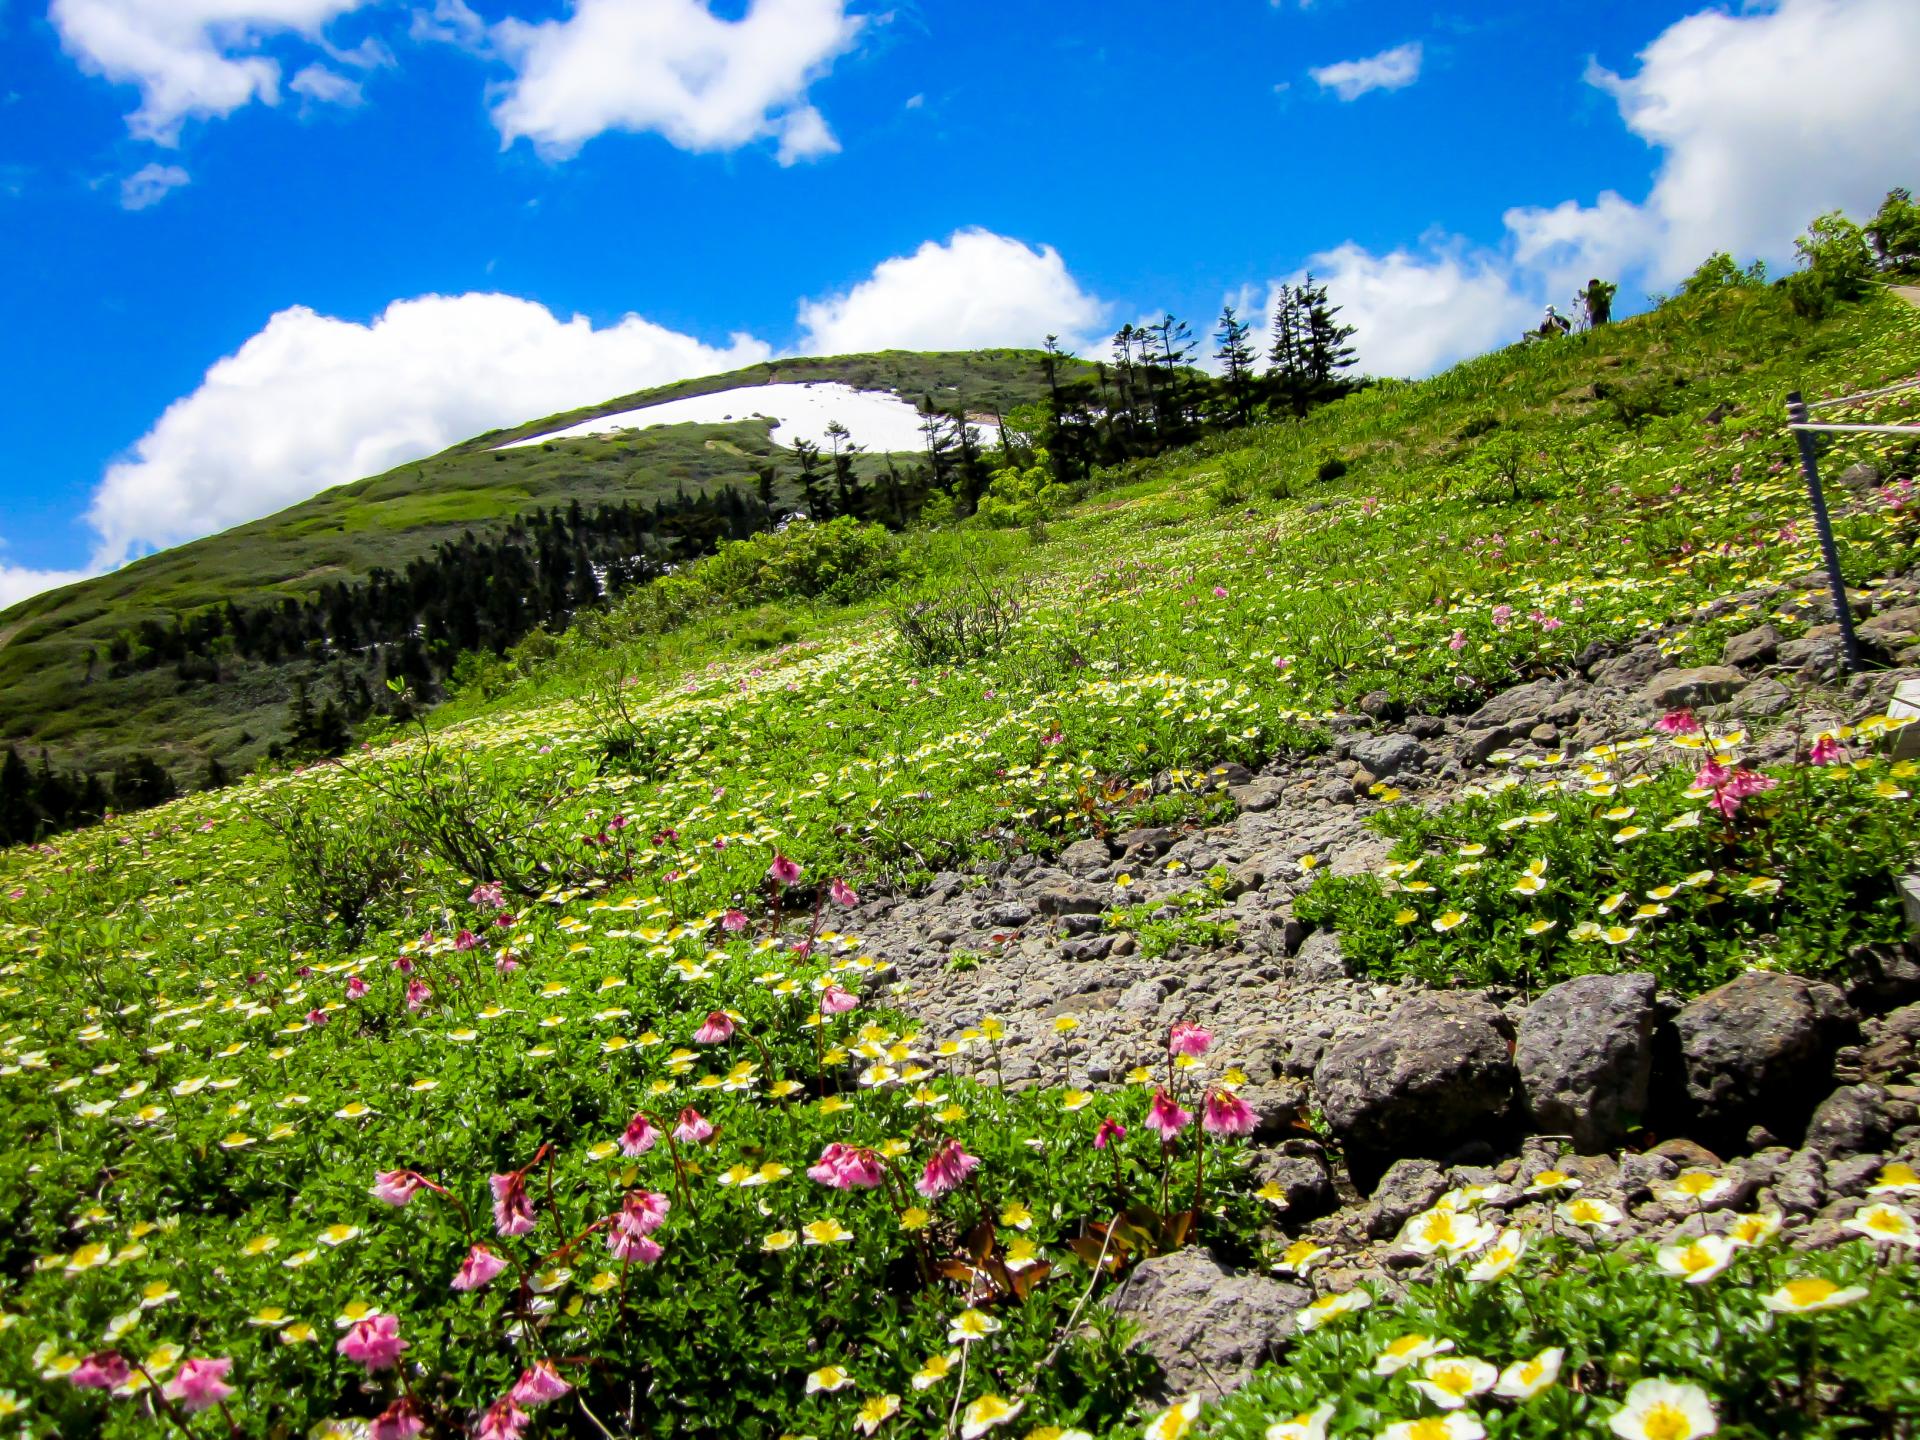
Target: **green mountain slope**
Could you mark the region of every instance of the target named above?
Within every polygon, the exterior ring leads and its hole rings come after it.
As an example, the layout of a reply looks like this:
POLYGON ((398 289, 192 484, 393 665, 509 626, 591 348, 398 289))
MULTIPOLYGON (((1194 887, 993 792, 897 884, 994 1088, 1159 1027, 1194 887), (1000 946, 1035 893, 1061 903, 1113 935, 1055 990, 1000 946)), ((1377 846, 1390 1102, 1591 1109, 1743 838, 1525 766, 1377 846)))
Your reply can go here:
POLYGON ((647 503, 730 485, 752 490, 759 468, 783 455, 762 419, 715 425, 680 425, 501 451, 494 447, 607 414, 748 385, 827 380, 986 413, 1035 400, 1042 389, 1037 354, 1028 350, 940 353, 899 352, 777 361, 608 399, 599 404, 473 438, 440 454, 331 489, 269 517, 138 560, 114 573, 32 598, 0 614, 0 742, 48 748, 57 762, 108 768, 135 751, 156 753, 184 779, 197 777, 209 756, 245 767, 286 731, 295 678, 311 667, 302 662, 238 666, 217 683, 183 683, 171 667, 112 676, 108 653, 115 637, 139 625, 233 601, 241 606, 310 595, 327 583, 363 579, 378 566, 394 572, 470 530, 483 534, 533 510, 605 503, 647 503))

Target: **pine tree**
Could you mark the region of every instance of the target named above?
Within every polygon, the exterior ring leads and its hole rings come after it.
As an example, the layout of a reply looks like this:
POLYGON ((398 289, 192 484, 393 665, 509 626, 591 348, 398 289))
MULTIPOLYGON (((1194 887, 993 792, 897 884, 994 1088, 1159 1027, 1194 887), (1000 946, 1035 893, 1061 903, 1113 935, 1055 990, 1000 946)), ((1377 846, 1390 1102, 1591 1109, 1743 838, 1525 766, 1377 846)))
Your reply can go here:
POLYGON ((1298 292, 1305 371, 1309 382, 1311 403, 1323 403, 1346 393, 1352 384, 1342 373, 1355 364, 1356 350, 1347 341, 1358 332, 1355 326, 1339 324, 1340 307, 1329 302, 1326 285, 1316 285, 1310 272, 1298 292))
POLYGON ((1238 319, 1234 307, 1229 305, 1223 308, 1219 330, 1215 337, 1217 344, 1216 357, 1222 365, 1222 383, 1229 424, 1237 427, 1251 424, 1254 399, 1254 374, 1255 352, 1249 340, 1249 327, 1238 319))
POLYGON ((849 430, 836 420, 828 423, 826 431, 831 448, 829 460, 836 487, 836 502, 839 513, 857 516, 862 514, 864 498, 854 463, 859 447, 852 442, 849 430))
POLYGON ((1163 313, 1162 320, 1148 328, 1150 368, 1154 373, 1155 385, 1154 399, 1156 442, 1163 449, 1183 443, 1190 433, 1190 386, 1185 375, 1196 351, 1190 328, 1170 313, 1163 313))
POLYGON ((1292 284, 1283 284, 1276 293, 1266 379, 1270 403, 1274 409, 1289 411, 1297 418, 1305 415, 1310 402, 1310 382, 1306 366, 1300 293, 1292 284))
POLYGON ((823 477, 819 469, 819 448, 811 442, 803 439, 796 439, 793 447, 798 468, 797 478, 802 490, 807 517, 814 521, 825 521, 833 513, 822 486, 823 477))

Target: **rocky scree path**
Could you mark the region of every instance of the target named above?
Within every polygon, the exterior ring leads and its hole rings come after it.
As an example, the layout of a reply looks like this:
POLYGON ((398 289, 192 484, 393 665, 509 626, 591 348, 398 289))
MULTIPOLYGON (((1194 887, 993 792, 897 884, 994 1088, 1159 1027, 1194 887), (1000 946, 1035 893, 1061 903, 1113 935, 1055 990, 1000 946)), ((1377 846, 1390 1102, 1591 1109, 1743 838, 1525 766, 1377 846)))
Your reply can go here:
POLYGON ((1920 1160, 1920 965, 1897 958, 1874 988, 1852 992, 1790 976, 1752 973, 1684 1005, 1643 974, 1580 977, 1529 998, 1507 991, 1439 991, 1349 977, 1334 934, 1310 930, 1291 914, 1309 853, 1332 874, 1364 873, 1384 863, 1388 846, 1366 827, 1377 780, 1435 807, 1491 772, 1495 753, 1539 754, 1637 738, 1672 707, 1750 726, 1750 763, 1789 760, 1816 729, 1883 712, 1899 682, 1920 674, 1920 572, 1857 599, 1863 645, 1885 668, 1841 682, 1839 634, 1808 578, 1720 603, 1763 606, 1800 593, 1817 623, 1789 641, 1765 623, 1730 639, 1722 665, 1674 669, 1649 640, 1497 694, 1468 716, 1396 718, 1381 694, 1335 720, 1331 751, 1252 772, 1232 764, 1209 772, 1235 805, 1233 820, 1210 828, 1150 828, 1076 842, 1052 860, 1028 855, 969 874, 941 873, 922 894, 874 898, 859 913, 864 940, 898 967, 887 1001, 944 1039, 992 1014, 1005 1024, 1000 1069, 1008 1084, 1116 1083, 1135 1066, 1160 1064, 1173 1022, 1202 1022, 1217 1033, 1216 1056, 1242 1066, 1258 1124, 1248 1162, 1279 1190, 1273 1238, 1325 1243, 1334 1253, 1305 1283, 1227 1267, 1202 1245, 1141 1263, 1111 1302, 1135 1318, 1172 1394, 1230 1388, 1277 1351, 1305 1303, 1366 1278, 1394 1290, 1419 1261, 1394 1245, 1403 1223, 1460 1184, 1519 1183, 1499 1208, 1544 1225, 1546 1204, 1517 1193, 1536 1171, 1558 1166, 1626 1213, 1620 1237, 1721 1229, 1735 1209, 1779 1209, 1790 1244, 1832 1245, 1884 1162, 1920 1160), (1216 865, 1231 875, 1217 918, 1237 922, 1230 946, 1147 957, 1131 934, 1106 932, 1103 913, 1192 891, 1216 865), (1726 1171, 1735 1183, 1721 1200, 1677 1214, 1654 1196, 1658 1186, 1691 1165, 1726 1171), (1619 1149, 1642 1119, 1672 1138, 1640 1154, 1619 1149), (1063 1014, 1080 1023, 1064 1037, 1050 1023, 1063 1014), (1317 1110, 1318 1136, 1299 1122, 1317 1110))

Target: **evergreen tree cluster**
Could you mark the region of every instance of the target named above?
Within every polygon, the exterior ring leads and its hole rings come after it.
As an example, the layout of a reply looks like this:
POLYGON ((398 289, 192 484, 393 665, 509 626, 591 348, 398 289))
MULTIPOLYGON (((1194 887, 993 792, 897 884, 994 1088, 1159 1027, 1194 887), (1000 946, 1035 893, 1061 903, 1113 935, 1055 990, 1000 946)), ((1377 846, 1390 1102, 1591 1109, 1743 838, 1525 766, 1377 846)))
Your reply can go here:
POLYGON ((1045 367, 1048 421, 1044 442, 1060 481, 1072 483, 1097 466, 1120 464, 1194 442, 1206 433, 1238 429, 1264 419, 1296 418, 1355 389, 1353 326, 1342 323, 1325 286, 1309 274, 1301 283, 1282 286, 1277 293, 1267 355, 1258 355, 1251 327, 1231 305, 1224 309, 1213 337, 1216 376, 1194 368, 1200 345, 1188 324, 1169 313, 1146 325, 1126 324, 1114 335, 1107 360, 1096 364, 1092 374, 1068 376, 1057 337, 1047 337, 1045 367))
MULTIPOLYGON (((363 581, 327 583, 310 597, 244 607, 232 602, 166 621, 150 620, 116 638, 107 656, 114 675, 172 665, 184 684, 219 683, 242 662, 345 661, 358 678, 338 688, 340 696, 371 694, 368 680, 402 679, 419 695, 431 695, 462 652, 486 650, 499 654, 537 628, 562 630, 578 611, 597 607, 678 563, 713 551, 720 542, 765 530, 773 517, 767 505, 731 486, 700 495, 639 504, 540 510, 516 518, 500 533, 480 537, 470 531, 409 563, 402 574, 376 567, 363 581)), ((302 724, 304 693, 295 695, 295 750, 315 748, 320 720, 302 724)))

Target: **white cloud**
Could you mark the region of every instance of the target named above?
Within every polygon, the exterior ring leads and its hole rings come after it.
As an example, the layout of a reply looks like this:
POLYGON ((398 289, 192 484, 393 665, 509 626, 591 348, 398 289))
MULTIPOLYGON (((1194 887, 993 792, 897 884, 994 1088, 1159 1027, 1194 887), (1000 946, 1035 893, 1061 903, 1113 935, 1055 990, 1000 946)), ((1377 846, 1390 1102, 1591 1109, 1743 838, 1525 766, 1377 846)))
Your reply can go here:
POLYGON ((1050 332, 1070 346, 1102 325, 1108 306, 1082 289, 1052 246, 1032 247, 978 227, 956 231, 945 243, 926 241, 911 255, 891 258, 878 265, 870 276, 843 293, 803 301, 798 309, 805 351, 820 354, 850 353, 884 348, 945 349, 1036 345, 1050 332))
POLYGON ((722 371, 765 359, 770 347, 740 334, 721 349, 631 315, 598 330, 583 316, 563 322, 538 303, 501 294, 465 294, 396 301, 368 325, 324 316, 302 306, 280 311, 237 351, 210 368, 198 389, 171 405, 125 459, 109 467, 86 516, 99 536, 93 563, 109 567, 140 551, 170 545, 270 513, 327 487, 376 473, 474 434, 683 377, 722 371))
POLYGON ((809 85, 854 43, 864 21, 847 13, 846 0, 753 0, 740 20, 721 20, 703 0, 578 0, 568 18, 532 23, 510 18, 490 28, 493 45, 516 73, 492 114, 505 143, 525 137, 545 154, 563 158, 608 129, 658 133, 680 149, 704 152, 734 150, 764 137, 777 137, 783 165, 838 149, 824 118, 805 100, 809 85))
POLYGON ((410 20, 409 33, 414 40, 449 43, 477 52, 486 48, 486 23, 464 0, 435 0, 432 10, 414 9, 410 20))
POLYGON ((95 571, 40 570, 15 566, 0 562, 0 612, 34 595, 89 578, 95 571))
POLYGON ((318 63, 308 65, 295 74, 289 84, 289 89, 319 104, 359 105, 364 97, 361 83, 318 63))
POLYGON ((150 163, 121 180, 121 205, 125 210, 138 211, 159 203, 174 189, 188 185, 192 177, 181 166, 150 163))
POLYGON ((1656 284, 1677 280, 1715 249, 1781 260, 1792 255, 1791 240, 1814 214, 1836 207, 1870 213, 1887 189, 1920 169, 1920 88, 1913 83, 1912 61, 1920 52, 1920 5, 1910 0, 1784 0, 1742 15, 1707 10, 1675 22, 1641 53, 1638 73, 1622 77, 1593 66, 1589 78, 1615 98, 1628 128, 1665 153, 1642 217, 1592 215, 1590 232, 1599 244, 1616 240, 1623 224, 1650 227, 1649 276, 1656 284))
POLYGON ((1309 73, 1322 88, 1333 90, 1342 101, 1352 101, 1375 90, 1398 90, 1413 84, 1419 77, 1423 60, 1423 46, 1417 41, 1397 46, 1372 56, 1311 69, 1309 73))
POLYGON ((139 87, 142 103, 127 119, 134 136, 164 145, 177 144, 181 123, 190 116, 223 116, 255 100, 274 105, 279 99, 280 65, 259 50, 265 38, 291 32, 317 44, 327 23, 373 0, 52 0, 48 14, 69 53, 89 72, 139 87))

